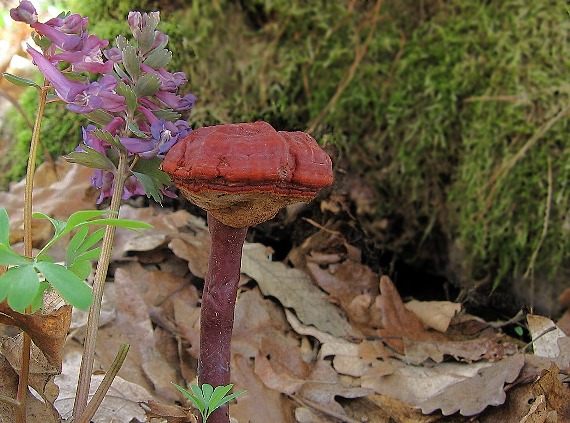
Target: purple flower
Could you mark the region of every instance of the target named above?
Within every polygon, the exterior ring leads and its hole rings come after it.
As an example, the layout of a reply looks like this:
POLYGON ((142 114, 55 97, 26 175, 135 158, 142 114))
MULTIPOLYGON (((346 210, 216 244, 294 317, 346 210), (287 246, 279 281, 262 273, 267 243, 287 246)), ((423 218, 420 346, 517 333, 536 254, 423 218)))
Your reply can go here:
POLYGON ((135 195, 144 195, 146 192, 144 188, 137 178, 133 174, 126 179, 122 197, 123 200, 127 199, 135 195))
POLYGON ((51 84, 54 88, 58 96, 68 104, 67 108, 76 113, 87 113, 101 108, 107 111, 114 112, 122 111, 126 109, 125 98, 115 93, 114 90, 117 84, 117 80, 111 75, 105 75, 101 80, 85 84, 67 79, 64 74, 57 69, 51 62, 35 49, 28 47, 27 51, 32 57, 34 61, 44 76, 51 84))
POLYGON ((120 49, 116 47, 111 48, 103 51, 104 56, 111 61, 115 63, 122 63, 122 53, 120 49))
POLYGON ((82 42, 75 51, 65 51, 53 56, 52 59, 68 62, 72 65, 72 70, 78 72, 85 71, 94 74, 105 74, 110 73, 113 68, 113 62, 111 61, 103 62, 101 49, 107 46, 109 42, 106 40, 102 40, 98 37, 94 35, 89 35, 88 37, 86 33, 82 38, 82 42))
POLYGON ((68 34, 74 34, 81 35, 87 29, 88 23, 88 18, 85 18, 78 14, 71 14, 63 18, 53 18, 46 22, 47 25, 53 26, 57 28, 61 31, 68 34))
POLYGON ((127 20, 132 33, 135 35, 135 39, 139 35, 143 28, 150 26, 154 30, 160 20, 160 15, 158 11, 147 13, 142 14, 136 10, 129 12, 127 20))
POLYGON ((175 92, 181 85, 185 84, 188 80, 184 72, 177 72, 173 73, 169 72, 163 68, 155 69, 145 64, 141 64, 141 68, 144 72, 151 73, 157 76, 161 83, 161 90, 172 92, 175 92))
POLYGON ((17 7, 10 10, 10 15, 13 20, 26 23, 26 24, 30 25, 37 22, 38 18, 37 12, 35 8, 31 2, 27 0, 22 0, 17 7))
POLYGON ((72 111, 80 114, 85 113, 89 113, 97 109, 102 109, 111 112, 119 112, 126 109, 126 102, 124 97, 115 93, 114 89, 117 84, 117 80, 111 75, 105 75, 98 81, 90 82, 83 91, 76 96, 73 101, 68 102, 67 108, 72 111))
POLYGON ((32 57, 34 62, 44 76, 51 84, 60 98, 68 103, 74 101, 79 94, 86 89, 86 85, 76 81, 71 81, 64 76, 50 61, 39 52, 31 47, 28 46, 27 51, 32 57))
POLYGON ((78 35, 65 33, 53 26, 38 22, 36 22, 30 25, 30 26, 36 30, 40 35, 44 36, 54 43, 58 47, 63 50, 71 50, 78 46, 82 38, 78 35))
POLYGON ((195 94, 188 94, 183 97, 179 95, 167 91, 159 90, 156 94, 157 98, 168 107, 176 111, 184 111, 192 109, 194 105, 196 98, 195 94))

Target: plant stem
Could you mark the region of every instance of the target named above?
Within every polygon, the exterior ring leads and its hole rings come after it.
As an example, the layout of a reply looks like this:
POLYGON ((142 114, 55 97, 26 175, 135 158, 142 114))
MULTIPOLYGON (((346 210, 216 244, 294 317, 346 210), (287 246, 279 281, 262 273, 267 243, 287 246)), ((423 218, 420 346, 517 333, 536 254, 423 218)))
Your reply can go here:
MULTIPOLYGON (((99 324, 99 320, 104 287, 111 256, 115 236, 116 226, 107 226, 105 232, 102 243, 101 254, 97 265, 93 287, 93 304, 89 311, 86 334, 74 407, 73 416, 78 417, 82 415, 87 405, 90 385, 94 362, 96 340, 99 324)), ((112 212, 109 217, 118 217, 125 182, 128 176, 127 161, 127 153, 122 150, 119 154, 119 159, 117 171, 114 177, 113 189, 109 211, 112 212)))
MULTIPOLYGON (((35 172, 37 152, 40 138, 41 125, 44 113, 48 90, 48 86, 44 86, 39 92, 38 106, 30 144, 25 183, 24 203, 23 210, 24 246, 24 254, 28 257, 32 257, 32 249, 33 245, 32 230, 33 182, 35 172)), ((23 337, 21 356, 20 374, 18 386, 17 397, 18 406, 16 409, 15 417, 17 423, 26 423, 26 400, 28 389, 28 383, 30 360, 31 340, 28 334, 24 330, 23 337)), ((29 311, 28 307, 25 311, 29 311)))
POLYGON ((103 400, 115 377, 118 373, 127 355, 130 345, 128 344, 122 344, 116 356, 114 361, 106 374, 94 395, 81 416, 76 419, 76 423, 89 423, 103 400))
MULTIPOLYGON (((240 273, 242 250, 248 228, 236 228, 230 227, 220 222, 208 213, 208 223, 212 240, 208 271, 202 296, 202 301, 200 331, 199 376, 199 386, 208 383, 214 387, 229 385, 230 379, 231 341, 234 317, 234 312, 240 273)), ((229 409, 227 403, 211 414, 208 423, 229 423, 229 409)))

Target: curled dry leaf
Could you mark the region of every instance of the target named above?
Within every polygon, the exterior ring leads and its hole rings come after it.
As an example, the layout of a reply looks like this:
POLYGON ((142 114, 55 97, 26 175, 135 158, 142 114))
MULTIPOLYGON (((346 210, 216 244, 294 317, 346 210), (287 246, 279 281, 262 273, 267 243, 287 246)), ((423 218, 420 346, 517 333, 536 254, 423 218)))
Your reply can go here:
POLYGON ((449 302, 450 301, 422 301, 412 300, 404 304, 406 308, 414 313, 426 327, 434 329, 445 334, 453 317, 461 310, 461 304, 449 302))
POLYGON ((493 364, 481 370, 474 376, 452 385, 420 404, 419 406, 426 415, 440 408, 443 415, 449 415, 459 411, 461 415, 470 416, 480 413, 489 405, 497 406, 503 404, 506 398, 503 384, 513 382, 519 374, 524 364, 524 355, 516 354, 493 364))
POLYGON ((381 295, 376 299, 381 310, 383 328, 377 331, 379 335, 385 343, 400 353, 404 353, 404 338, 425 341, 442 342, 448 340, 445 336, 439 333, 427 332, 419 318, 412 312, 407 310, 402 300, 390 278, 384 275, 380 279, 380 289, 381 295))
POLYGON ((65 305, 47 314, 40 314, 39 312, 32 314, 21 314, 14 311, 4 302, 0 304, 0 323, 16 326, 27 332, 35 344, 43 353, 49 363, 57 369, 61 369, 63 349, 69 327, 71 320, 71 306, 65 305))

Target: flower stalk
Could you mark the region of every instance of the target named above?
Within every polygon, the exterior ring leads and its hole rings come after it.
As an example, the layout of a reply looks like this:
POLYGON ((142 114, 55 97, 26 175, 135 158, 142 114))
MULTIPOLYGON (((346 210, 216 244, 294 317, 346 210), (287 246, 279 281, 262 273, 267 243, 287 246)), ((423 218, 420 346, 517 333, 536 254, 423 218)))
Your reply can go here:
MULTIPOLYGON (((32 227, 33 183, 35 172, 37 154, 40 137, 41 128, 47 97, 49 86, 44 85, 39 91, 38 107, 31 138, 25 183, 23 215, 24 241, 24 254, 28 257, 32 257, 33 240, 32 227)), ((21 363, 17 394, 16 423, 26 423, 26 401, 28 390, 28 383, 30 363, 31 339, 29 335, 24 330, 21 356, 21 363)))
MULTIPOLYGON (((102 244, 101 255, 97 265, 93 287, 93 303, 89 311, 87 325, 87 329, 79 376, 78 386, 77 388, 73 415, 78 417, 81 416, 87 406, 89 390, 94 362, 97 332, 99 326, 100 314, 105 283, 115 236, 116 226, 107 226, 105 232, 102 244)), ((117 171, 115 175, 115 182, 110 205, 110 217, 118 217, 121 201, 123 191, 128 174, 127 154, 126 151, 121 151, 119 155, 119 159, 117 171)))

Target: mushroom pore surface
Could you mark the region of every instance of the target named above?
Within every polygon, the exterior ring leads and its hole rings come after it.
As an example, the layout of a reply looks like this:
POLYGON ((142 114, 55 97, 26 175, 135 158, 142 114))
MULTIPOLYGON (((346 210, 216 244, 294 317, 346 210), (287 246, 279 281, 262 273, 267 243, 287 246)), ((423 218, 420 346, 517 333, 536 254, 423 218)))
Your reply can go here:
POLYGON ((332 184, 333 178, 331 160, 314 139, 306 133, 277 131, 268 123, 259 121, 250 123, 227 124, 196 129, 178 143, 168 152, 161 168, 169 174, 183 195, 192 202, 209 212, 222 223, 235 228, 251 226, 273 218, 282 207, 299 202, 309 202, 321 188, 332 184))

